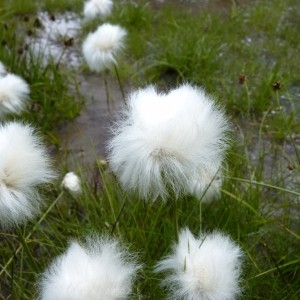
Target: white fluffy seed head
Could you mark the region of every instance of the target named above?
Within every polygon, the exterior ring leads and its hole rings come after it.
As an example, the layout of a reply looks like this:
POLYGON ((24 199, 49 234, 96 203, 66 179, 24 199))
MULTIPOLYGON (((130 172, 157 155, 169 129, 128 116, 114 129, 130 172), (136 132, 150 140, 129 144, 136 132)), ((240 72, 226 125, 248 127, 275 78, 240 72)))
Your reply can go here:
POLYGON ((87 62, 89 67, 92 71, 99 72, 111 67, 112 64, 116 64, 115 56, 119 50, 123 48, 124 43, 124 39, 127 33, 125 29, 117 25, 113 25, 108 23, 99 26, 95 32, 89 34, 83 43, 83 54, 87 62))
POLYGON ((0 77, 0 118, 8 114, 13 113, 19 114, 24 108, 25 104, 30 92, 28 84, 20 77, 16 75, 12 74, 8 74, 5 76, 0 77))
POLYGON ((241 262, 242 252, 239 246, 234 243, 229 237, 221 233, 217 232, 210 234, 201 234, 198 239, 194 237, 188 229, 185 229, 180 232, 178 244, 174 245, 172 254, 159 262, 156 268, 156 272, 169 272, 163 284, 170 289, 170 299, 203 300, 231 300, 236 298, 241 292, 239 285, 241 270, 241 262))
POLYGON ((102 16, 104 17, 110 14, 112 10, 113 4, 112 0, 89 0, 84 3, 84 9, 83 13, 85 18, 88 20, 90 20, 95 18, 98 16, 102 16))
POLYGON ((51 181, 55 178, 51 165, 50 159, 40 137, 35 133, 33 128, 28 125, 15 122, 0 125, 0 226, 7 227, 13 224, 18 224, 22 223, 26 220, 32 218, 39 210, 41 200, 37 190, 37 186, 51 181))
POLYGON ((165 199, 170 189, 176 197, 181 193, 192 193, 200 199, 206 191, 207 199, 218 194, 219 188, 222 182, 222 164, 228 144, 228 138, 229 124, 222 109, 201 89, 185 84, 165 94, 159 94, 153 86, 133 92, 128 98, 128 105, 113 130, 113 135, 108 144, 109 165, 118 177, 124 189, 132 190, 139 193, 140 197, 147 199, 155 199, 159 196, 165 199))
POLYGON ((62 181, 61 186, 68 191, 73 195, 76 196, 80 194, 81 192, 81 183, 79 177, 73 172, 70 172, 66 173, 62 181))
POLYGON ((44 273, 40 283, 41 299, 44 300, 69 300, 103 299, 108 300, 127 299, 131 292, 133 281, 139 268, 135 261, 135 257, 131 254, 126 249, 122 248, 117 240, 105 238, 92 237, 87 239, 87 243, 84 247, 75 242, 73 242, 65 253, 56 259, 44 273))

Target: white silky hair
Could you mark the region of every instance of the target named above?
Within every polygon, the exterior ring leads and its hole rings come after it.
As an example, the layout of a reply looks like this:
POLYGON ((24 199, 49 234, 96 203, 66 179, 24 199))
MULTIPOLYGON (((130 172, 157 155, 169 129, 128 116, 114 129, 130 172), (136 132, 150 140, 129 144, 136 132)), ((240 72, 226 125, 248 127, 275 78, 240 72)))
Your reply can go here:
POLYGON ((16 122, 11 122, 0 126, 0 224, 4 227, 8 227, 14 224, 18 224, 22 223, 26 220, 31 218, 39 211, 41 199, 37 189, 37 185, 51 182, 55 177, 50 158, 48 154, 45 146, 39 136, 31 126, 16 122))
POLYGON ((99 300, 109 300, 126 299, 130 295, 134 278, 139 267, 135 262, 135 257, 115 239, 111 239, 104 237, 91 237, 87 239, 87 245, 81 246, 78 242, 73 241, 65 253, 55 259, 47 270, 43 274, 41 278, 40 284, 41 300, 84 300, 88 299, 99 300))
POLYGON ((26 103, 26 99, 28 98, 30 91, 29 87, 25 80, 18 76, 13 74, 8 74, 0 77, 0 118, 8 114, 12 113, 19 114, 25 107, 26 103))
POLYGON ((231 300, 236 298, 241 292, 240 283, 242 251, 239 246, 232 241, 230 237, 216 231, 209 234, 202 234, 197 238, 186 228, 180 231, 178 243, 173 246, 173 252, 158 263, 156 267, 156 272, 169 272, 163 283, 170 291, 169 299, 202 300, 231 300))
POLYGON ((83 54, 88 65, 91 71, 100 72, 111 67, 111 65, 117 63, 115 57, 118 51, 124 47, 124 39, 127 33, 125 29, 117 25, 113 25, 108 23, 106 23, 99 26, 95 32, 90 33, 84 41, 82 46, 83 54))
POLYGON ((90 20, 95 18, 98 16, 102 16, 104 17, 110 14, 112 10, 113 4, 112 0, 89 0, 84 3, 84 7, 83 11, 84 17, 88 20, 90 20))
POLYGON ((153 200, 160 196, 165 199, 170 189, 176 198, 182 193, 191 193, 199 198, 206 190, 209 196, 215 195, 214 190, 218 191, 222 181, 222 169, 223 161, 228 144, 229 123, 223 111, 203 89, 185 84, 167 93, 158 93, 153 86, 138 90, 129 95, 126 106, 119 120, 113 128, 112 137, 108 143, 108 150, 109 164, 113 172, 115 172, 123 188, 137 192, 141 198, 153 200))

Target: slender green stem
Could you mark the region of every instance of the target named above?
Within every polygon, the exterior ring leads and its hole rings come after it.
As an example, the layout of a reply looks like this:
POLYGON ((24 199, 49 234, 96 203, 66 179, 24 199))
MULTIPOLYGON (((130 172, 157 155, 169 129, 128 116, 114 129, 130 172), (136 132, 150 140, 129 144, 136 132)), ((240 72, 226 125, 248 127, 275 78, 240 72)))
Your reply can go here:
POLYGON ((292 190, 291 190, 277 186, 272 185, 267 183, 254 181, 252 180, 234 177, 227 177, 228 179, 242 182, 250 184, 253 184, 262 186, 273 189, 280 191, 285 192, 299 196, 300 196, 300 193, 296 191, 292 190))
MULTIPOLYGON (((112 197, 110 192, 107 188, 107 186, 105 186, 105 189, 108 199, 111 210, 112 218, 115 220, 119 219, 118 218, 115 211, 112 197)), ((112 228, 113 231, 117 230, 119 235, 121 235, 119 227, 117 223, 118 222, 115 222, 112 228)))
POLYGON ((24 237, 19 227, 16 227, 16 232, 23 249, 27 255, 27 256, 29 263, 30 264, 32 269, 37 273, 39 272, 39 269, 37 264, 35 260, 32 255, 32 254, 24 237))
POLYGON ((116 64, 114 64, 114 67, 116 74, 119 86, 120 86, 120 90, 123 98, 124 103, 126 104, 126 100, 125 95, 121 82, 118 70, 116 64))
POLYGON ((216 173, 214 175, 212 179, 207 186, 203 192, 199 200, 199 216, 200 228, 200 232, 202 232, 202 200, 210 187, 215 179, 219 171, 219 168, 216 173))
POLYGON ((125 200, 124 200, 121 208, 119 213, 113 226, 111 232, 111 234, 113 234, 115 229, 117 225, 121 215, 125 207, 127 201, 126 197, 125 200))
POLYGON ((261 274, 256 275, 251 278, 249 278, 249 280, 263 276, 267 274, 278 270, 278 268, 281 269, 289 266, 294 264, 297 265, 299 264, 300 260, 300 259, 297 259, 289 262, 270 269, 260 273, 261 274))
POLYGON ((222 193, 227 195, 231 197, 244 205, 250 210, 258 217, 260 217, 259 212, 254 209, 256 208, 253 208, 250 204, 243 200, 239 197, 234 194, 229 192, 229 191, 222 189, 221 190, 222 193))
POLYGON ((110 111, 110 95, 108 87, 107 79, 107 75, 105 72, 103 77, 104 81, 106 96, 106 101, 108 110, 110 111))
MULTIPOLYGON (((33 228, 25 238, 25 241, 28 240, 38 227, 43 221, 52 209, 60 199, 62 196, 64 192, 62 191, 58 196, 48 208, 46 211, 35 225, 33 228)), ((13 256, 11 256, 9 260, 7 262, 3 267, 0 272, 0 278, 4 272, 5 272, 7 268, 13 261, 15 256, 19 253, 22 248, 22 245, 20 245, 16 250, 13 256)))

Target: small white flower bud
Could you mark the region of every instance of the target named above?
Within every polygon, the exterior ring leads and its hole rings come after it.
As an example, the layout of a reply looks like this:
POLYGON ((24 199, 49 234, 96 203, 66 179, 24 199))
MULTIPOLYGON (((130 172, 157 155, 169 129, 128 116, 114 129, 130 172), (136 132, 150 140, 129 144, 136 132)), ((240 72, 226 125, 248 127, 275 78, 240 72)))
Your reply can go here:
POLYGON ((70 192, 71 194, 75 196, 81 194, 81 183, 79 178, 76 174, 72 172, 67 172, 69 173, 66 173, 63 179, 61 184, 63 188, 70 192))

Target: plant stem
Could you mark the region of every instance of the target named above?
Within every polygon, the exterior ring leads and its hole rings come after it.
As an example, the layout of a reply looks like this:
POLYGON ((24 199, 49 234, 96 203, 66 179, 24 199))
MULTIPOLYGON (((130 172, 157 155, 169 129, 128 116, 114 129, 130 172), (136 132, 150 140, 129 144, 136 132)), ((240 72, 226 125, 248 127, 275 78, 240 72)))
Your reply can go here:
MULTIPOLYGON (((52 209, 62 196, 64 192, 62 191, 58 196, 48 208, 46 211, 35 225, 33 229, 30 232, 25 238, 25 241, 30 238, 33 233, 37 228, 39 225, 45 218, 52 209)), ((0 277, 5 272, 7 268, 13 261, 15 257, 20 251, 22 248, 21 244, 16 250, 14 253, 14 254, 7 262, 3 267, 0 272, 0 277)))
POLYGON ((111 232, 111 234, 113 234, 115 229, 117 225, 121 215, 124 209, 125 205, 127 201, 126 197, 125 200, 124 200, 121 208, 119 213, 113 226, 111 232))
POLYGON ((111 110, 110 107, 110 95, 108 87, 107 79, 106 75, 107 77, 107 73, 105 71, 104 74, 104 82, 106 95, 106 99, 107 107, 109 111, 111 110))
POLYGON ((126 100, 125 95, 121 82, 118 70, 116 64, 114 64, 114 67, 116 74, 119 86, 120 86, 120 90, 123 98, 124 104, 126 104, 126 100))
POLYGON ((39 269, 37 264, 33 257, 26 241, 19 227, 16 227, 16 232, 20 242, 22 246, 22 247, 27 255, 27 256, 29 263, 30 264, 32 269, 37 273, 39 272, 39 269))

